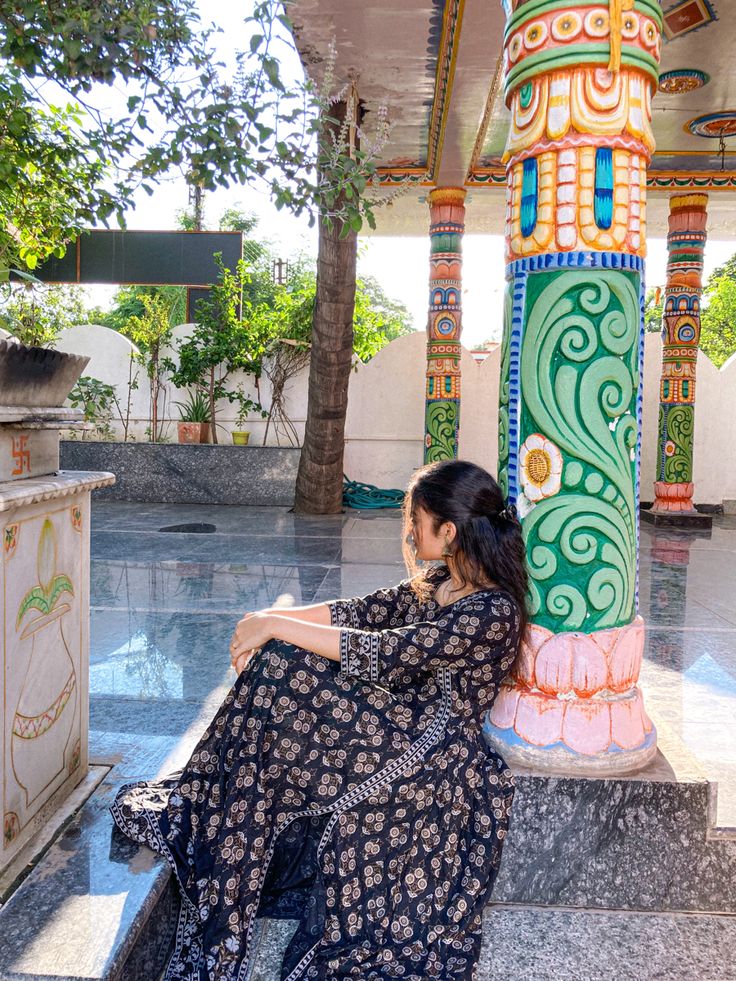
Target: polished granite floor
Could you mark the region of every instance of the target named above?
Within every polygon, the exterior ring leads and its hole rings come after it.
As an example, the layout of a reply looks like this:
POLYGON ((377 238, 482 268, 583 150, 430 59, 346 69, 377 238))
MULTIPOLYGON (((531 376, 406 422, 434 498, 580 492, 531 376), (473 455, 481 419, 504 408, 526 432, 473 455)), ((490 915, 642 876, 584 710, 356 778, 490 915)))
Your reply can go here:
MULTIPOLYGON (((92 512, 91 726, 93 747, 108 748, 116 735, 160 739, 162 748, 189 745, 209 712, 235 677, 229 669, 227 644, 235 622, 243 612, 268 606, 287 594, 298 604, 363 593, 403 577, 398 516, 395 512, 353 512, 331 517, 297 517, 285 509, 95 503, 92 512), (214 526, 214 533, 162 532, 160 528, 197 523, 214 526)), ((711 536, 641 527, 640 606, 648 625, 647 655, 642 674, 648 708, 656 724, 674 729, 712 778, 719 781, 718 824, 736 826, 736 518, 717 517, 711 536)), ((173 756, 163 752, 160 769, 165 772, 173 756)))

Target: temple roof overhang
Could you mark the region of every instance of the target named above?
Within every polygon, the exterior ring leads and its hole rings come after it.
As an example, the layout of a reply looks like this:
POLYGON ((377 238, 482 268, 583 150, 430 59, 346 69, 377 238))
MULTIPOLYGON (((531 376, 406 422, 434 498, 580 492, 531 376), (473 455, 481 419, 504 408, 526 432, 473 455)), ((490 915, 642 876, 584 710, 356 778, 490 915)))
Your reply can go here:
MULTIPOLYGON (((307 70, 318 79, 332 42, 336 45, 336 78, 354 80, 367 111, 366 130, 372 115, 385 106, 394 127, 379 160, 383 186, 403 188, 391 206, 378 210, 378 234, 423 235, 427 229, 426 195, 433 186, 465 186, 468 192, 466 221, 468 233, 503 233, 506 176, 501 162, 510 116, 503 99, 502 46, 505 17, 499 0, 329 0, 294 0, 290 7, 298 48, 307 70)), ((664 5, 665 28, 662 47, 660 86, 653 103, 653 128, 658 147, 649 168, 648 234, 665 236, 670 194, 698 189, 710 193, 708 230, 712 238, 736 238, 736 60, 733 55, 736 32, 733 20, 719 15, 709 0, 682 0, 664 5)))

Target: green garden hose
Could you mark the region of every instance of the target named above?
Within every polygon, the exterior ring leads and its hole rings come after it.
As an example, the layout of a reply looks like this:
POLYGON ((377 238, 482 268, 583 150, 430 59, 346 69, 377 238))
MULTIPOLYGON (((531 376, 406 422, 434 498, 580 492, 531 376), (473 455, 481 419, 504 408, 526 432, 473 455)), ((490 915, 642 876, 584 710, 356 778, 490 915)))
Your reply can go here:
POLYGON ((395 489, 384 490, 373 485, 349 480, 344 474, 343 497, 343 504, 348 507, 359 509, 401 508, 404 497, 404 491, 395 489))

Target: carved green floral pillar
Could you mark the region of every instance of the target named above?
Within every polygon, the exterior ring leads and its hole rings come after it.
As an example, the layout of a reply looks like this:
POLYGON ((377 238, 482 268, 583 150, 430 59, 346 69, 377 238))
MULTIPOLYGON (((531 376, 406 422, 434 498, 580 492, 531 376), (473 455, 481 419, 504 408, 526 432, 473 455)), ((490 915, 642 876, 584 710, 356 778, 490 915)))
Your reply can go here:
POLYGON ((668 245, 669 253, 663 315, 663 356, 660 396, 657 478, 654 485, 655 499, 651 512, 643 512, 648 520, 656 518, 668 524, 712 523, 710 516, 698 514, 694 506, 692 473, 697 354, 700 334, 700 305, 707 216, 707 194, 674 195, 670 202, 668 245))
POLYGON ((500 481, 522 516, 530 572, 532 622, 509 684, 504 687, 489 716, 486 734, 511 764, 586 773, 622 772, 643 766, 656 752, 656 737, 637 684, 644 640, 643 622, 637 614, 638 503, 643 335, 646 167, 654 148, 650 101, 657 83, 661 17, 658 5, 645 0, 609 3, 532 0, 509 5, 505 45, 505 97, 512 116, 505 157, 507 172, 507 280, 500 402, 500 481))
POLYGON ((460 368, 462 316, 462 237, 464 232, 465 192, 463 188, 446 187, 430 191, 430 291, 428 325, 424 463, 457 458, 460 403, 460 368))

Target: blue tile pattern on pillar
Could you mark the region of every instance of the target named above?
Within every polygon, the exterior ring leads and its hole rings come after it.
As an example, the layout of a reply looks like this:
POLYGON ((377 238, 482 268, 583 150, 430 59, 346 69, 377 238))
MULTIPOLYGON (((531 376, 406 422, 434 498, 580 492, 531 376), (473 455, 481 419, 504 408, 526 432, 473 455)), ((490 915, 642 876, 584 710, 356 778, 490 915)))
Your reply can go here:
POLYGON ((613 174, 612 149, 608 147, 600 147, 596 149, 595 169, 594 214, 596 224, 601 230, 611 229, 613 217, 613 174))
POLYGON ((538 194, 538 166, 536 158, 527 158, 523 163, 521 207, 521 231, 523 236, 527 237, 532 234, 536 226, 537 220, 538 194))

